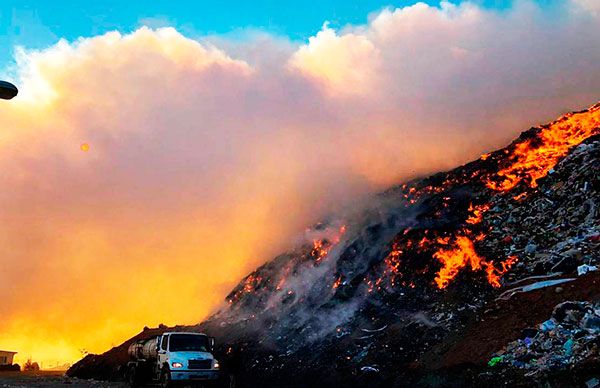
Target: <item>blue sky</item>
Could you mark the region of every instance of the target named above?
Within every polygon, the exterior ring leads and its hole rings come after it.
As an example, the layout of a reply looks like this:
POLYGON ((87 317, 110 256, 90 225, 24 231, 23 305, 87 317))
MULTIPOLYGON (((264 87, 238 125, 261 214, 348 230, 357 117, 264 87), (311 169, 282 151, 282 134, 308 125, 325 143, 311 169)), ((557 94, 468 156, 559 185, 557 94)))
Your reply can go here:
MULTIPOLYGON (((63 38, 70 40, 100 34, 112 30, 128 32, 144 24, 158 26, 171 24, 187 35, 221 34, 245 28, 261 29, 296 40, 304 40, 318 31, 327 19, 333 27, 345 25, 365 23, 370 13, 389 6, 398 7, 412 4, 417 0, 361 0, 357 1, 339 0, 301 1, 269 0, 247 1, 181 1, 105 0, 97 2, 86 0, 1 0, 0 5, 0 68, 13 61, 14 46, 19 45, 29 48, 44 48, 63 38)), ((475 0, 486 7, 503 8, 510 4, 511 0, 475 0)), ((431 4, 438 4, 439 0, 426 0, 431 4)))
MULTIPOLYGON (((62 38, 72 41, 80 37, 88 37, 114 30, 130 32, 144 24, 154 27, 173 26, 185 35, 191 37, 225 34, 246 29, 265 31, 297 41, 305 41, 319 31, 326 20, 334 28, 350 24, 365 24, 370 14, 387 7, 402 7, 420 2, 438 6, 441 0, 315 0, 301 1, 279 0, 214 1, 198 0, 103 0, 96 2, 84 0, 0 0, 0 71, 14 63, 14 47, 20 46, 30 49, 40 49, 50 46, 62 38)), ((518 1, 532 1, 545 7, 559 3, 563 0, 467 0, 489 9, 506 9, 518 1)), ((465 0, 447 0, 453 3, 460 3, 465 0)))

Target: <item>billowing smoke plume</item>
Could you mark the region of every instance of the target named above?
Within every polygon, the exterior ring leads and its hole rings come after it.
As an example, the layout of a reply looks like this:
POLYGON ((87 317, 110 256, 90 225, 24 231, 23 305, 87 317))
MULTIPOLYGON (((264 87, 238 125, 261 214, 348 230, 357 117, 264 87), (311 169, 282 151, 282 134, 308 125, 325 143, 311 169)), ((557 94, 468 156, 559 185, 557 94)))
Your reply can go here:
POLYGON ((368 24, 335 31, 326 25, 304 45, 263 34, 240 43, 212 37, 200 42, 186 38, 172 29, 140 29, 126 36, 115 32, 70 43, 62 41, 44 51, 18 51, 21 95, 0 105, 0 296, 0 345, 43 360, 74 360, 81 349, 99 352, 147 325, 197 322, 213 309, 244 274, 285 246, 308 224, 364 195, 406 178, 454 166, 506 142, 520 130, 597 101, 600 88, 600 22, 594 1, 574 0, 544 10, 529 2, 518 2, 508 11, 488 11, 472 4, 431 6, 421 4, 374 14, 368 24))

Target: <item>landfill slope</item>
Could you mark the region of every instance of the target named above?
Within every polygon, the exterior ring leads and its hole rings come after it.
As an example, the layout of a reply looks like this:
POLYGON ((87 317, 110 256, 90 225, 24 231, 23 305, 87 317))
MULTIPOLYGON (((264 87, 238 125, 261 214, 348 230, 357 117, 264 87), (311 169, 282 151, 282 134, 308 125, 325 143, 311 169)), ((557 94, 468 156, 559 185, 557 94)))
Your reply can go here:
MULTIPOLYGON (((253 271, 227 296, 224 307, 200 325, 177 328, 181 330, 203 331, 218 338, 220 357, 227 373, 235 374, 242 386, 293 387, 329 386, 334 387, 485 384, 502 382, 533 386, 540 378, 574 385, 593 379, 598 359, 598 330, 582 321, 592 322, 597 310, 575 311, 577 324, 554 319, 553 312, 558 304, 568 301, 596 303, 600 297, 599 277, 600 225, 600 105, 584 111, 568 114, 551 123, 525 131, 510 145, 454 170, 396 186, 372 198, 367 206, 346 214, 334 215, 307 230, 304 242, 253 271), (551 319, 557 320, 552 330, 542 331, 539 325, 551 319)), ((102 355, 89 355, 71 368, 69 375, 87 378, 119 379, 128 342, 102 355)), ((168 329, 164 327, 141 332, 137 338, 149 337, 168 329)))

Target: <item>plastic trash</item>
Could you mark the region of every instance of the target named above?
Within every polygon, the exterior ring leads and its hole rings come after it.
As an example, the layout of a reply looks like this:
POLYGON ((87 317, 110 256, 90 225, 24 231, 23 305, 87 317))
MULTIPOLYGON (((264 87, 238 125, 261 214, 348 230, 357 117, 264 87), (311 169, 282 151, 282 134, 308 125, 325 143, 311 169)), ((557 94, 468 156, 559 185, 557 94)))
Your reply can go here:
POLYGON ((591 331, 600 331, 600 317, 594 316, 590 314, 586 314, 581 325, 585 328, 591 331))
POLYGON ((564 343, 563 348, 566 356, 570 356, 572 354, 574 343, 573 339, 569 339, 564 343))
POLYGON ((363 372, 379 373, 379 369, 375 367, 371 366, 364 366, 359 369, 363 372))
POLYGON ((493 367, 499 363, 503 361, 504 357, 502 356, 498 356, 491 358, 489 362, 488 361, 488 366, 493 367))
POLYGON ((550 319, 540 324, 540 330, 545 332, 554 330, 556 327, 556 323, 552 320, 550 319))
POLYGON ((522 287, 522 292, 526 292, 551 286, 568 282, 575 280, 574 278, 565 278, 567 279, 562 279, 550 280, 538 282, 522 287))
POLYGON ((578 265, 577 270, 578 276, 581 276, 588 273, 588 272, 597 271, 598 269, 598 267, 591 265, 584 264, 579 266, 578 265))
POLYGON ((586 383, 585 382, 587 388, 596 388, 600 386, 600 380, 597 378, 594 378, 587 380, 586 383))

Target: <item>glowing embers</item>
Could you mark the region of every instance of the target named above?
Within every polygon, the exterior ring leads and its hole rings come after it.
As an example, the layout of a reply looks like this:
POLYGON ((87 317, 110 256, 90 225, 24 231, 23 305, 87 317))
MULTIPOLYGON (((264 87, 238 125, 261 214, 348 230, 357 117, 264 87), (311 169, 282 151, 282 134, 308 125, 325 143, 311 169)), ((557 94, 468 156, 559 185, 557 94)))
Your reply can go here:
POLYGON ((332 285, 332 289, 334 290, 338 288, 342 283, 342 277, 340 276, 338 276, 332 285))
POLYGON ((276 291, 281 291, 286 283, 290 274, 292 271, 293 267, 293 263, 288 263, 282 271, 280 278, 276 286, 276 291))
POLYGON ((416 255, 423 253, 422 246, 428 242, 427 237, 420 237, 423 233, 427 233, 427 230, 416 231, 409 229, 404 230, 400 238, 393 242, 391 250, 381 264, 382 268, 379 277, 369 277, 364 280, 367 286, 368 293, 385 289, 389 290, 398 287, 406 287, 415 288, 414 282, 407 277, 414 275, 419 276, 425 274, 428 270, 428 266, 422 267, 420 264, 426 263, 421 260, 415 260, 416 255))
POLYGON ((453 177, 448 176, 444 181, 438 184, 425 185, 417 189, 417 188, 404 183, 401 187, 402 193, 402 197, 407 201, 407 205, 411 205, 416 203, 420 199, 426 196, 434 194, 438 194, 446 191, 456 185, 464 184, 467 180, 466 178, 462 177, 461 178, 453 177))
POLYGON ((310 254, 314 259, 316 263, 320 262, 324 257, 326 257, 332 245, 326 240, 315 240, 313 243, 313 247, 310 254))
POLYGON ((483 219, 483 215, 488 209, 489 211, 490 205, 488 204, 483 204, 474 206, 471 204, 468 209, 471 214, 470 215, 466 220, 465 222, 469 224, 474 225, 481 223, 483 219))
POLYGON ((228 297, 228 303, 231 304, 240 300, 243 296, 247 294, 254 293, 259 285, 263 280, 262 277, 254 274, 249 274, 244 280, 241 287, 236 289, 232 296, 228 297))
MULTIPOLYGON (((469 267, 472 271, 485 270, 488 282, 495 287, 500 287, 500 278, 518 259, 512 256, 501 263, 501 269, 496 268, 492 261, 488 261, 477 253, 473 241, 469 237, 462 235, 454 238, 452 242, 450 238, 438 238, 437 243, 445 247, 438 250, 432 255, 443 265, 434 280, 438 288, 442 289, 447 287, 450 282, 455 278, 462 269, 469 267)), ((476 241, 484 238, 483 234, 476 237, 476 241)))
POLYGON ((310 255, 314 260, 315 264, 319 264, 329 253, 333 247, 339 243, 342 237, 346 231, 346 226, 342 225, 338 230, 336 230, 332 236, 328 238, 318 239, 314 240, 310 255))
POLYGON ((586 139, 600 132, 600 105, 597 105, 584 112, 566 114, 554 122, 540 128, 539 132, 533 136, 515 145, 514 149, 509 157, 510 165, 499 170, 495 176, 485 182, 487 187, 499 191, 506 191, 510 190, 522 182, 533 188, 537 187, 537 180, 547 175, 550 170, 555 166, 559 159, 565 156, 570 148, 580 143, 586 139))
MULTIPOLYGON (((303 247, 304 252, 302 253, 300 261, 291 261, 282 268, 277 276, 279 277, 275 287, 276 292, 287 291, 286 285, 290 276, 297 276, 299 270, 300 272, 304 265, 317 267, 326 259, 336 245, 340 243, 342 237, 346 232, 346 225, 338 227, 325 229, 318 232, 320 238, 316 238, 312 240, 312 244, 303 247)), ((338 281, 333 288, 337 288, 340 284, 338 281)), ((312 233, 314 230, 308 230, 307 233, 312 233)))
POLYGON ((400 245, 398 243, 394 243, 392 250, 388 255, 384 261, 385 268, 384 273, 385 276, 389 277, 391 286, 396 286, 398 279, 402 277, 401 268, 401 258, 404 252, 400 245))
POLYGON ((244 282, 243 292, 250 293, 255 290, 257 285, 263 280, 260 276, 253 275, 249 275, 244 282))

